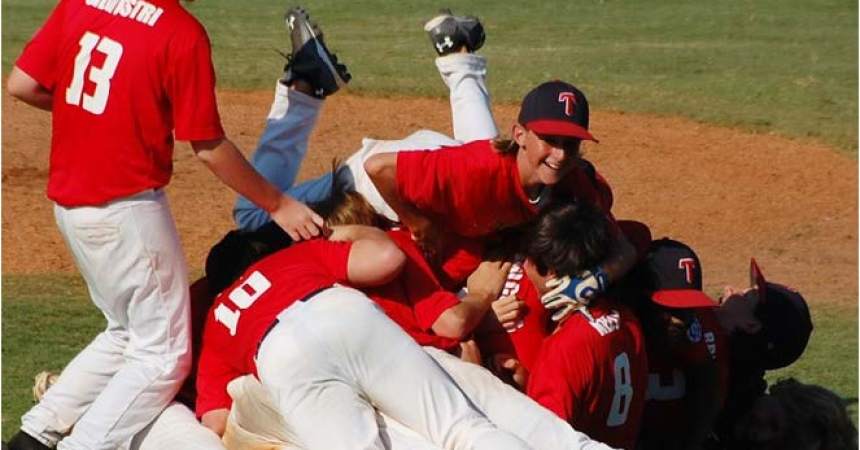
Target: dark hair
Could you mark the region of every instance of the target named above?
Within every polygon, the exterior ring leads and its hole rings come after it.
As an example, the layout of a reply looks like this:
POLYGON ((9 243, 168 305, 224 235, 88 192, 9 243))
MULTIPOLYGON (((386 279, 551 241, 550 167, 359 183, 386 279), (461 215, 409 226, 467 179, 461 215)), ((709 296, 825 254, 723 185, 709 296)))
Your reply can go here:
POLYGON ((252 264, 266 256, 280 249, 287 247, 292 243, 292 239, 274 222, 269 222, 256 231, 236 230, 230 231, 217 243, 213 246, 207 256, 205 267, 205 274, 209 284, 211 292, 215 294, 219 293, 236 280, 252 264))
POLYGON ((820 386, 802 383, 792 378, 779 381, 770 388, 770 395, 777 399, 785 411, 788 422, 786 442, 810 444, 817 443, 822 450, 831 450, 857 448, 857 430, 843 400, 833 392, 820 386))
POLYGON ((532 226, 529 240, 527 245, 526 254, 535 264, 539 272, 544 276, 549 269, 559 276, 574 276, 585 270, 590 269, 602 262, 610 252, 614 239, 610 230, 610 224, 605 214, 589 204, 576 202, 554 203, 543 210, 532 226))

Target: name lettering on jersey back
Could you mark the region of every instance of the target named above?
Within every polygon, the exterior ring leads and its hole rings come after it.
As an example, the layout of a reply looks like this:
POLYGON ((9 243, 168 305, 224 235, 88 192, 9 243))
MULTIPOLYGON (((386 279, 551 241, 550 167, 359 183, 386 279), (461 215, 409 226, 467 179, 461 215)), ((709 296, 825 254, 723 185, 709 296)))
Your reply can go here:
POLYGON ((164 12, 163 9, 143 0, 85 0, 85 4, 110 14, 137 21, 151 27, 155 25, 164 12))
POLYGON ((601 336, 605 336, 620 329, 620 313, 616 310, 610 310, 606 315, 596 318, 588 322, 601 336))

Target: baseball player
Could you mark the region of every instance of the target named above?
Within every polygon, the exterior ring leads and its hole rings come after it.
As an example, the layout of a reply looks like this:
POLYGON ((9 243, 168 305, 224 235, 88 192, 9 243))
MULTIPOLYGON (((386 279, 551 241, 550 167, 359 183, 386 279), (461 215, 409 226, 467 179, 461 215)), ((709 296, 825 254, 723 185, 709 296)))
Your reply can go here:
POLYGON ((261 178, 226 137, 220 123, 214 91, 215 80, 206 30, 175 0, 124 2, 61 0, 24 49, 8 78, 9 94, 29 104, 52 112, 52 144, 47 195, 53 202, 57 224, 87 284, 93 301, 107 318, 107 327, 71 362, 51 391, 22 418, 22 430, 10 441, 10 449, 121 449, 168 404, 188 371, 189 361, 187 269, 163 188, 171 178, 173 139, 188 140, 199 158, 228 185, 272 213, 273 219, 298 239, 319 234, 320 217, 261 178), (75 430, 63 438, 73 423, 75 430))
POLYGON ((527 392, 530 397, 590 437, 618 448, 633 449, 639 431, 647 380, 647 360, 642 332, 638 320, 626 306, 608 297, 602 296, 586 304, 564 294, 568 279, 604 258, 614 239, 612 226, 604 212, 583 203, 549 205, 541 214, 529 235, 523 267, 526 275, 535 287, 544 305, 548 305, 557 326, 542 343, 528 378, 527 392))
MULTIPOLYGON (((513 127, 514 141, 480 140, 431 152, 426 151, 377 154, 366 161, 365 168, 382 196, 427 251, 437 255, 449 253, 444 241, 451 235, 469 238, 480 238, 502 229, 524 223, 532 219, 552 199, 576 199, 596 205, 608 215, 612 204, 612 194, 608 185, 590 164, 579 157, 581 140, 595 140, 588 130, 588 104, 583 93, 570 84, 556 81, 541 84, 530 92, 523 101, 518 121, 513 127)), ((572 278, 568 286, 571 297, 583 300, 583 295, 593 297, 626 272, 635 261, 635 250, 621 232, 615 234, 617 238, 607 259, 572 278)))
MULTIPOLYGON (((295 198, 311 203, 324 200, 331 192, 331 177, 337 177, 339 184, 362 194, 378 211, 394 222, 398 220, 396 213, 383 200, 364 169, 364 162, 374 154, 421 149, 433 149, 478 139, 490 139, 499 134, 492 115, 486 81, 486 58, 475 53, 484 43, 484 29, 476 18, 468 16, 454 16, 448 10, 431 19, 425 27, 434 42, 452 42, 452 47, 433 45, 437 53, 436 66, 450 93, 454 139, 430 130, 420 130, 401 140, 363 139, 361 148, 346 160, 344 166, 317 179, 294 186, 295 178, 308 147, 308 138, 316 123, 324 103, 324 96, 309 95, 300 89, 303 81, 314 85, 319 74, 332 76, 331 72, 320 69, 299 73, 299 67, 329 67, 325 62, 332 62, 338 79, 345 83, 349 78, 345 67, 338 65, 334 54, 324 58, 309 58, 299 50, 317 41, 325 49, 320 27, 312 22, 304 9, 294 8, 287 11, 286 22, 293 41, 292 59, 285 74, 276 84, 275 96, 264 131, 252 158, 253 165, 269 180, 295 198)), ((234 210, 234 217, 239 228, 252 230, 259 228, 271 219, 265 211, 239 197, 234 210)))
POLYGON ((769 282, 765 279, 756 261, 752 259, 750 263, 750 288, 742 289, 727 287, 719 300, 720 305, 716 312, 720 324, 729 339, 729 381, 725 404, 717 419, 715 430, 715 442, 731 447, 732 435, 738 419, 749 412, 758 398, 767 390, 766 371, 786 367, 798 359, 806 348, 813 326, 806 301, 798 292, 781 284, 769 282))
POLYGON ((272 254, 251 266, 243 276, 217 297, 206 323, 197 384, 197 412, 203 423, 222 434, 231 402, 227 389, 228 382, 238 376, 254 372, 271 393, 293 436, 292 441, 305 448, 382 448, 372 405, 443 448, 530 448, 514 436, 496 428, 470 404, 456 386, 419 346, 359 291, 344 286, 381 286, 395 277, 402 269, 407 257, 383 231, 367 226, 336 227, 330 238, 341 242, 321 239, 300 243, 272 254))
POLYGON ((700 449, 713 428, 715 419, 723 404, 728 374, 728 359, 726 338, 716 318, 716 302, 702 292, 702 274, 699 258, 690 247, 680 242, 664 238, 653 242, 645 257, 620 284, 618 295, 634 305, 643 326, 648 357, 648 387, 639 445, 640 449, 700 449))

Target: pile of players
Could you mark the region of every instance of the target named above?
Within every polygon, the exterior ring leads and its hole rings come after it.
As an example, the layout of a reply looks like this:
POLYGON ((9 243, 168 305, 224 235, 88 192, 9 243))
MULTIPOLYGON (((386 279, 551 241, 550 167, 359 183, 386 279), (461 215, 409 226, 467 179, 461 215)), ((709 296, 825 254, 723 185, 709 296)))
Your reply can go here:
POLYGON ((130 444, 132 448, 483 449, 635 449, 856 448, 856 432, 839 398, 825 389, 789 380, 775 384, 768 394, 765 371, 788 366, 802 355, 813 327, 804 297, 786 286, 766 281, 755 261, 750 262, 750 288, 728 288, 716 302, 702 292, 702 269, 696 253, 681 241, 653 238, 644 223, 614 219, 610 185, 581 154, 582 141, 591 141, 587 96, 571 84, 554 80, 535 87, 525 97, 508 139, 501 138, 492 115, 486 83, 486 58, 476 53, 486 38, 479 20, 443 12, 424 26, 438 55, 436 65, 450 92, 454 139, 425 129, 398 141, 364 139, 361 148, 323 177, 292 186, 325 99, 347 83, 351 77, 326 46, 320 30, 303 9, 293 7, 286 15, 293 47, 252 165, 284 193, 307 204, 322 220, 285 232, 254 204, 240 197, 234 212, 238 227, 214 246, 206 261, 206 276, 191 287, 194 367, 176 400, 130 444))

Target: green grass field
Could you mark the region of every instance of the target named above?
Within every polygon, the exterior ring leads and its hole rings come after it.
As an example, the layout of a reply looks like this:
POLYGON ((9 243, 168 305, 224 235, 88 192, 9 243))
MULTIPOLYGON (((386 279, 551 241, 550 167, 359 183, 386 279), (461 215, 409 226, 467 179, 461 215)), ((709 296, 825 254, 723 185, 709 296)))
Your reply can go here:
MULTIPOLYGON (((362 0, 353 1, 311 0, 304 4, 324 26, 328 43, 349 65, 355 77, 351 90, 376 95, 446 95, 432 66, 432 52, 420 25, 443 4, 458 12, 478 14, 486 24, 488 39, 484 52, 490 59, 490 87, 497 100, 515 102, 535 83, 552 78, 567 79, 585 90, 595 108, 674 115, 756 131, 819 139, 854 155, 857 150, 857 24, 857 3, 840 0, 775 0, 708 2, 681 0, 631 2, 615 1, 454 1, 450 2, 362 0)), ((260 0, 201 0, 189 6, 210 31, 221 86, 246 89, 269 89, 283 65, 274 50, 287 48, 281 20, 285 3, 260 0)), ((47 13, 54 0, 8 0, 3 2, 3 69, 6 74, 22 46, 47 13)))

